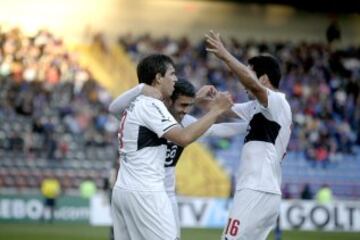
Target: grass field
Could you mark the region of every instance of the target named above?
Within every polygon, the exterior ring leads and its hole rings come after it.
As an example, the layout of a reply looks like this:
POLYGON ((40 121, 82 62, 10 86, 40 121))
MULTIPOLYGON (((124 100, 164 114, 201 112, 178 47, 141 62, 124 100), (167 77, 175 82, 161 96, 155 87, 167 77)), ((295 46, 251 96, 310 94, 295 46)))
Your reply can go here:
MULTIPOLYGON (((105 227, 92 227, 88 225, 70 224, 20 224, 0 223, 0 240, 96 240, 108 240, 109 236, 109 228, 105 227)), ((322 239, 327 240, 360 240, 360 233, 343 233, 309 232, 303 232, 291 231, 289 232, 284 232, 283 236, 283 240, 318 240, 322 239)), ((222 229, 184 229, 182 233, 182 240, 219 240, 222 229)), ((274 239, 270 236, 269 236, 268 240, 274 239)))

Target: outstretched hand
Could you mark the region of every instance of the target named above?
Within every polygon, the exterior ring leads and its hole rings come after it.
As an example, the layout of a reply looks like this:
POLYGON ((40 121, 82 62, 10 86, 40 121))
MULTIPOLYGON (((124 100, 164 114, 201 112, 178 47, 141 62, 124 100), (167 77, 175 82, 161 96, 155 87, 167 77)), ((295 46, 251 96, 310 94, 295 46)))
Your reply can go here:
POLYGON ((217 93, 217 91, 215 87, 211 85, 205 85, 198 90, 196 94, 195 103, 196 105, 206 111, 208 111, 212 102, 214 99, 217 93))
POLYGON ((226 112, 226 111, 230 110, 234 103, 233 102, 231 94, 228 92, 218 92, 212 104, 211 109, 214 110, 219 111, 222 113, 226 112))
POLYGON ((217 92, 216 88, 214 86, 210 85, 205 85, 198 90, 196 94, 196 99, 201 101, 202 100, 210 100, 214 98, 217 92))
POLYGON ((205 38, 208 45, 209 46, 205 49, 209 52, 214 53, 214 55, 223 60, 224 60, 229 53, 225 47, 221 39, 221 37, 219 33, 215 33, 215 32, 211 30, 208 34, 205 34, 205 38))

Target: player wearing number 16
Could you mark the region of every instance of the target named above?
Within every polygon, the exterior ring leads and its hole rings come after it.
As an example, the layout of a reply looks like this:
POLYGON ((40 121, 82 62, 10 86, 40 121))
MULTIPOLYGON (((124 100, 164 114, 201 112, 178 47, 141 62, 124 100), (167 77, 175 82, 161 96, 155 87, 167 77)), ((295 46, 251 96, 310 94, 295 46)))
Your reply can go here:
POLYGON ((241 159, 233 205, 230 211, 227 225, 224 230, 222 239, 231 240, 265 240, 270 231, 274 227, 280 210, 281 194, 280 188, 281 184, 281 162, 285 155, 290 136, 292 117, 291 110, 284 94, 278 90, 281 74, 279 64, 275 58, 270 55, 261 55, 248 59, 249 66, 242 64, 225 48, 220 38, 220 34, 211 31, 206 37, 208 45, 207 51, 212 53, 221 60, 238 76, 241 83, 248 91, 253 100, 240 104, 235 104, 231 110, 241 118, 249 122, 248 130, 241 153, 241 159))

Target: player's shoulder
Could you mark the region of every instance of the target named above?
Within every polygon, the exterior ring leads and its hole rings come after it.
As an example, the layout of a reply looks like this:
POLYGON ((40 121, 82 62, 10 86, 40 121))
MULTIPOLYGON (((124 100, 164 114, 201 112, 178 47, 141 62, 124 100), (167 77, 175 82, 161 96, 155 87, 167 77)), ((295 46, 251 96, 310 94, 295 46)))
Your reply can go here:
POLYGON ((138 104, 145 107, 154 106, 163 106, 164 104, 161 100, 154 98, 142 95, 139 95, 135 100, 138 104))
POLYGON ((286 97, 286 94, 282 92, 278 91, 269 90, 270 92, 268 93, 273 95, 271 97, 273 102, 272 103, 275 112, 279 113, 281 112, 285 114, 286 118, 286 120, 287 118, 290 122, 292 117, 291 118, 292 113, 291 112, 291 108, 289 103, 286 97))
POLYGON ((153 117, 158 114, 162 117, 164 118, 170 114, 164 103, 161 100, 150 97, 144 96, 140 96, 135 100, 139 100, 139 104, 137 108, 137 113, 144 117, 148 118, 148 119, 153 117))
POLYGON ((266 88, 266 89, 268 96, 277 97, 281 98, 285 97, 285 93, 281 92, 281 91, 268 88, 266 88))
POLYGON ((268 97, 269 99, 270 97, 271 101, 275 101, 278 104, 288 104, 288 102, 286 98, 286 94, 280 91, 273 90, 269 89, 267 89, 268 97))

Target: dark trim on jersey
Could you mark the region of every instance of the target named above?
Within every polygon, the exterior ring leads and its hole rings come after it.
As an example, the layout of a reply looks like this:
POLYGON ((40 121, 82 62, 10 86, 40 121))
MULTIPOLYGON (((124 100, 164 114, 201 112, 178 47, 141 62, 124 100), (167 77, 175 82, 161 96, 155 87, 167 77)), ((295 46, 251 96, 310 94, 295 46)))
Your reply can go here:
POLYGON ((153 147, 167 144, 167 140, 163 138, 159 138, 156 133, 153 132, 147 128, 143 126, 140 126, 139 129, 137 145, 137 150, 140 150, 147 147, 153 147))
POLYGON ((184 148, 172 142, 167 142, 167 150, 166 154, 165 167, 175 167, 184 149, 184 148))
POLYGON ((170 128, 178 124, 176 123, 177 124, 173 124, 169 126, 164 129, 163 128, 163 132, 164 132, 170 128))
POLYGON ((277 122, 268 120, 262 113, 256 113, 252 118, 249 124, 250 128, 249 132, 246 136, 244 140, 244 144, 245 143, 252 141, 261 141, 270 143, 275 144, 276 139, 278 136, 281 127, 277 122))

